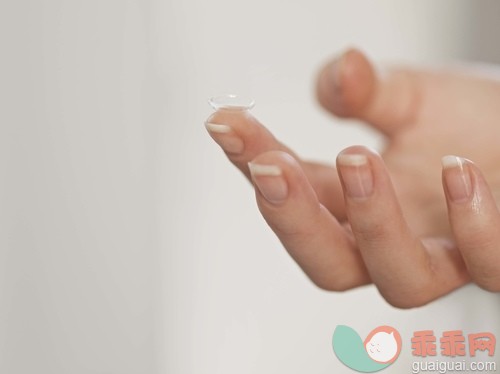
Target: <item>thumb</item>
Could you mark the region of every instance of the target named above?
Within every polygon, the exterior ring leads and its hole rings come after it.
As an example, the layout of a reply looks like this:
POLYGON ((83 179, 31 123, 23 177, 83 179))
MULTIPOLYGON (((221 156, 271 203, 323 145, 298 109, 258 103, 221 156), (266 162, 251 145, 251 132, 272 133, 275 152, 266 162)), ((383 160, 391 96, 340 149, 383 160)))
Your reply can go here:
POLYGON ((335 115, 344 118, 355 118, 366 122, 385 134, 391 136, 406 125, 411 124, 417 115, 420 99, 420 85, 419 72, 406 69, 393 69, 382 75, 376 72, 372 64, 363 53, 355 49, 350 49, 335 60, 327 64, 320 72, 317 84, 317 93, 318 99, 322 106, 335 115))

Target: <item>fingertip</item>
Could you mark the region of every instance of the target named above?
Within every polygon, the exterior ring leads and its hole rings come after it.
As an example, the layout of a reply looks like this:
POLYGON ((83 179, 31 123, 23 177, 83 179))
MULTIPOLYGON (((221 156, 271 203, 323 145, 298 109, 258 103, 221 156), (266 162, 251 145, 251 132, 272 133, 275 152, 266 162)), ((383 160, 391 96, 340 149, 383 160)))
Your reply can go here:
POLYGON ((205 122, 205 127, 211 135, 235 133, 239 138, 246 139, 244 138, 251 139, 253 135, 265 129, 259 122, 250 112, 249 110, 229 110, 219 109, 210 115, 205 122))
POLYGON ((337 168, 343 189, 346 211, 352 228, 366 238, 381 238, 388 232, 387 228, 380 225, 381 219, 391 224, 394 231, 406 229, 406 222, 402 216, 401 209, 389 174, 382 158, 377 151, 365 146, 355 145, 342 150, 337 157, 337 168))
POLYGON ((392 69, 381 75, 367 56, 355 48, 346 51, 341 56, 324 66, 320 71, 317 82, 317 99, 323 107, 335 115, 344 118, 357 118, 376 128, 389 137, 403 127, 412 123, 420 107, 424 74, 408 69, 392 69))
MULTIPOLYGON (((281 174, 288 177, 295 172, 301 171, 300 164, 298 160, 294 156, 284 151, 276 150, 272 150, 261 153, 254 158, 249 162, 249 165, 272 165, 280 169, 281 174)), ((254 168, 254 174, 255 172, 255 166, 254 168)))
POLYGON ((287 199, 298 193, 297 190, 305 191, 312 190, 302 169, 298 160, 287 152, 274 150, 262 153, 255 157, 252 161, 248 163, 251 177, 261 195, 267 203, 274 205, 279 202, 281 204, 285 203, 287 199), (272 189, 282 191, 280 198, 269 197, 272 189), (283 187, 278 188, 279 184, 283 187))
POLYGON ((442 173, 443 185, 448 202, 452 204, 457 203, 466 202, 470 197, 473 189, 472 182, 473 172, 471 168, 473 164, 471 161, 464 158, 453 155, 447 155, 441 158, 442 168, 442 173))
POLYGON ((360 202, 365 199, 369 198, 372 194, 377 192, 373 185, 387 184, 387 173, 385 169, 385 165, 381 157, 377 151, 368 147, 359 145, 355 145, 342 150, 338 155, 336 160, 337 168, 342 184, 344 191, 344 196, 352 202, 360 202))
POLYGON ((353 146, 339 153, 336 161, 337 167, 344 191, 346 202, 363 201, 369 198, 373 192, 373 174, 368 152, 366 148, 358 146, 353 146))
POLYGON ((296 161, 289 155, 284 152, 276 151, 270 151, 262 154, 253 159, 248 165, 252 181, 254 182, 259 199, 273 206, 278 206, 284 204, 288 198, 289 192, 287 174, 290 174, 290 169, 296 168, 296 161))
POLYGON ((340 156, 348 154, 362 154, 366 156, 371 158, 372 157, 380 158, 381 157, 379 152, 375 149, 367 146, 361 145, 353 145, 343 149, 338 155, 337 158, 340 156))
POLYGON ((495 199, 487 182, 478 166, 471 161, 457 156, 445 156, 442 161, 443 165, 443 187, 445 192, 448 208, 448 212, 451 228, 459 250, 463 257, 473 281, 480 286, 488 290, 500 289, 500 253, 498 245, 500 238, 498 230, 500 226, 500 216, 495 199))
POLYGON ((288 233, 300 231, 308 227, 310 223, 302 221, 303 217, 316 217, 321 205, 315 192, 308 180, 298 161, 291 155, 282 151, 269 151, 259 155, 250 162, 251 177, 255 186, 257 203, 260 210, 266 220, 272 228, 278 231, 288 233))
POLYGON ((344 93, 344 104, 348 112, 355 114, 361 113, 368 105, 375 91, 376 81, 376 76, 374 68, 366 56, 360 51, 356 49, 350 49, 345 54, 341 73, 344 93))
POLYGON ((363 110, 369 102, 374 90, 376 82, 376 78, 374 68, 368 59, 360 50, 353 48, 349 48, 337 58, 326 65, 322 68, 318 77, 317 86, 317 96, 318 100, 323 107, 339 117, 357 117, 363 110))
POLYGON ((284 145, 280 143, 268 129, 248 110, 231 110, 219 109, 210 115, 205 122, 205 127, 212 139, 219 145, 226 154, 232 163, 236 166, 249 178, 248 162, 257 155, 272 149, 278 149, 283 150, 287 149, 284 145))

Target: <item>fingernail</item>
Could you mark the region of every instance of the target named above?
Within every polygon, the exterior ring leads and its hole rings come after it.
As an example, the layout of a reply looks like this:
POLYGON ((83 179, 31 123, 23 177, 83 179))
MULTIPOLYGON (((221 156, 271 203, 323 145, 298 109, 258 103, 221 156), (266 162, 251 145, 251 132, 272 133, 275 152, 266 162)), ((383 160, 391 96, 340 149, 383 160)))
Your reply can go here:
POLYGON ((286 200, 288 193, 288 186, 286 181, 282 174, 282 170, 276 165, 268 165, 249 163, 248 165, 253 181, 264 198, 269 202, 273 204, 279 204, 286 200))
POLYGON ((339 90, 341 89, 341 78, 343 55, 341 55, 334 61, 331 67, 330 71, 330 75, 331 83, 334 88, 334 89, 339 90))
POLYGON ((468 200, 472 192, 472 186, 470 173, 466 163, 468 162, 464 159, 456 156, 449 155, 442 158, 443 173, 447 191, 451 200, 455 202, 462 202, 468 200))
POLYGON ((244 148, 244 144, 242 140, 229 125, 212 123, 205 123, 205 127, 212 137, 221 147, 225 151, 229 153, 235 154, 239 154, 243 152, 244 148))
POLYGON ((337 162, 341 176, 347 195, 352 198, 365 198, 370 196, 373 191, 373 178, 371 169, 370 169, 367 156, 360 154, 341 154, 337 158, 337 162))

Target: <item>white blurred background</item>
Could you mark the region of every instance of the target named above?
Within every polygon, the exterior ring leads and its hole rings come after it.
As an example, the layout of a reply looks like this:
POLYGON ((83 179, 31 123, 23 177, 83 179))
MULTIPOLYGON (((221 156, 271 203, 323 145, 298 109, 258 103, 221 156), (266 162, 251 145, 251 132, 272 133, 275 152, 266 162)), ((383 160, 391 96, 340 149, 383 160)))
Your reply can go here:
POLYGON ((385 372, 410 372, 412 331, 431 328, 438 335, 445 330, 463 329, 465 333, 485 330, 500 333, 500 298, 470 286, 424 308, 402 312, 387 305, 372 286, 340 294, 323 292, 313 286, 288 256, 259 215, 249 185, 206 134, 203 124, 211 111, 206 98, 230 91, 255 97, 257 105, 253 113, 281 139, 305 157, 332 162, 339 150, 354 143, 378 147, 382 139, 359 124, 345 125, 325 114, 313 100, 315 72, 325 61, 349 46, 358 46, 376 61, 431 65, 466 60, 500 62, 498 2, 410 0, 343 1, 117 0, 2 0, 0 10, 0 373, 15 374, 241 373, 350 373, 334 356, 330 340, 336 324, 347 324, 364 336, 377 325, 388 324, 400 329, 404 344, 401 358, 385 372))

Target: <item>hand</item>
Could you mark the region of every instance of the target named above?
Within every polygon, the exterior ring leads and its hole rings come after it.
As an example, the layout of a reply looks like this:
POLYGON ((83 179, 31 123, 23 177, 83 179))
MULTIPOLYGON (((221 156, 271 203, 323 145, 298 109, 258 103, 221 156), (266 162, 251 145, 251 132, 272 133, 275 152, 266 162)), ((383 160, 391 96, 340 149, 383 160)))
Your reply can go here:
POLYGON ((341 152, 337 159, 337 167, 303 161, 279 141, 247 111, 218 110, 207 121, 207 129, 229 158, 255 185, 257 203, 262 214, 290 254, 315 284, 324 289, 341 291, 373 282, 387 302, 402 308, 420 306, 448 293, 472 280, 487 290, 500 292, 500 218, 495 201, 500 195, 500 82, 457 71, 421 71, 395 68, 380 78, 366 57, 358 51, 350 50, 323 69, 319 76, 317 88, 320 103, 336 116, 361 119, 386 135, 387 144, 381 155, 360 146, 351 147, 341 152), (470 161, 457 157, 444 157, 442 171, 440 159, 449 153, 474 160, 483 171, 470 161))

